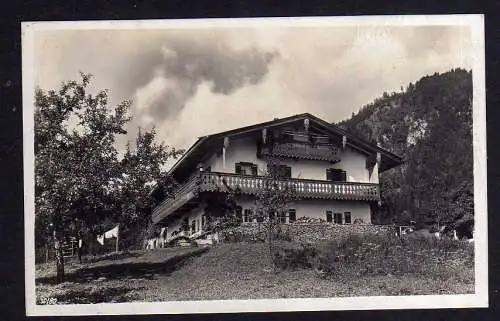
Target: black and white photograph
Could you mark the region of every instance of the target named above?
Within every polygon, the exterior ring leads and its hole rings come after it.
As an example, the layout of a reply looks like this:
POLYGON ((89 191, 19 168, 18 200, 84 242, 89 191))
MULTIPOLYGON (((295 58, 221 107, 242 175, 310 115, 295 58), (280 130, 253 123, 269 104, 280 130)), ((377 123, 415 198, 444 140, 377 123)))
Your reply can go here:
POLYGON ((483 15, 394 16, 42 22, 22 22, 26 314, 30 315, 71 315, 344 310, 488 307, 484 30, 483 15))

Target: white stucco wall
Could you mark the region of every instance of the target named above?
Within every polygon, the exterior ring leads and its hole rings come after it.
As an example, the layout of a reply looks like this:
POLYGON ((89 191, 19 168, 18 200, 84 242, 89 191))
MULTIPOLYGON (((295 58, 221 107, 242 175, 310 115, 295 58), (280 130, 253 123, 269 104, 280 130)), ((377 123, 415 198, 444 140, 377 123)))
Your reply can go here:
MULTIPOLYGON (((325 161, 284 159, 280 160, 281 164, 290 166, 292 171, 292 178, 296 178, 322 180, 326 180, 326 169, 331 168, 341 169, 346 171, 346 178, 348 182, 378 183, 378 168, 374 168, 371 178, 366 167, 366 156, 349 147, 342 150, 340 155, 341 161, 335 164, 325 161)), ((226 157, 225 168, 223 165, 223 159, 222 155, 218 156, 214 154, 205 165, 211 166, 211 170, 215 172, 234 173, 235 169, 235 163, 242 162, 250 162, 258 165, 259 174, 262 175, 266 168, 266 162, 262 159, 258 159, 256 154, 257 150, 256 143, 250 138, 230 139, 229 147, 226 151, 226 157)))
POLYGON ((189 224, 189 228, 191 229, 191 225, 193 220, 198 220, 198 225, 199 223, 201 227, 201 218, 204 213, 203 206, 199 206, 195 208, 184 214, 172 221, 167 223, 166 225, 168 229, 167 232, 168 233, 167 240, 171 238, 171 233, 173 232, 181 229, 182 222, 185 217, 188 217, 189 224))
MULTIPOLYGON (((362 219, 365 224, 371 224, 371 210, 368 202, 354 201, 318 200, 311 199, 309 200, 304 200, 296 201, 290 204, 289 209, 296 209, 296 218, 305 217, 326 219, 326 211, 331 211, 334 213, 340 213, 351 212, 351 222, 357 219, 362 219)), ((246 197, 237 199, 237 203, 244 209, 248 208, 250 209, 254 209, 256 205, 254 200, 246 197)))

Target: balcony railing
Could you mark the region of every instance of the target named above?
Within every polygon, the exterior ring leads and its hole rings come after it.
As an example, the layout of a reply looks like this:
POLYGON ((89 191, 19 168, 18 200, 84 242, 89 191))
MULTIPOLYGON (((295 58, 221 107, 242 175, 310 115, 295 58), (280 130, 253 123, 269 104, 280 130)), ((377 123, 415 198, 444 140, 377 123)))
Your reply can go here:
POLYGON ((152 215, 152 219, 153 223, 157 223, 165 217, 191 200, 198 196, 199 188, 200 175, 197 173, 187 180, 186 183, 177 188, 173 194, 165 199, 163 202, 154 209, 152 215))
MULTIPOLYGON (((332 199, 347 200, 358 200, 371 201, 379 199, 379 189, 378 184, 362 183, 321 181, 317 180, 295 179, 284 178, 275 182, 278 189, 288 187, 294 189, 297 197, 302 198, 332 199)), ((229 188, 234 189, 238 188, 242 194, 255 194, 264 187, 268 178, 256 176, 250 176, 222 173, 211 173, 203 173, 200 182, 200 191, 223 191, 229 188)))
POLYGON ((275 143, 271 145, 263 146, 261 153, 263 155, 268 155, 280 157, 285 157, 305 159, 318 160, 323 160, 335 162, 340 161, 339 148, 333 145, 313 145, 305 143, 275 143))
MULTIPOLYGON (((255 194, 264 187, 268 178, 256 176, 250 176, 226 173, 210 172, 203 172, 191 177, 188 181, 174 192, 173 196, 168 198, 159 205, 153 212, 153 222, 156 223, 188 202, 196 197, 199 192, 210 192, 219 191, 224 192, 229 189, 238 189, 241 193, 250 195, 255 194)), ((378 184, 345 182, 335 182, 315 180, 295 179, 284 178, 276 181, 277 188, 282 189, 287 186, 295 190, 295 193, 298 198, 309 199, 324 199, 347 200, 374 201, 378 201, 380 197, 378 184)))

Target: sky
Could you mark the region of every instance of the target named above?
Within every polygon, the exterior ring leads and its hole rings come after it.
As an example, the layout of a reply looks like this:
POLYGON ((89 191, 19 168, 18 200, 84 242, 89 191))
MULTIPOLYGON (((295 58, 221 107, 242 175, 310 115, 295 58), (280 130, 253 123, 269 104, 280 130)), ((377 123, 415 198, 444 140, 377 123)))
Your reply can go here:
POLYGON ((426 75, 459 67, 469 69, 472 65, 472 46, 468 27, 460 26, 275 26, 262 26, 255 27, 203 27, 198 28, 77 30, 36 30, 35 35, 35 85, 43 89, 57 88, 62 81, 78 79, 78 71, 93 74, 91 90, 109 89, 111 106, 127 99, 132 99, 131 115, 133 119, 128 127, 129 134, 116 142, 122 150, 128 138, 133 142, 138 128, 156 128, 159 139, 169 146, 186 149, 201 136, 305 112, 311 113, 329 122, 339 122, 386 92, 398 91, 426 75))

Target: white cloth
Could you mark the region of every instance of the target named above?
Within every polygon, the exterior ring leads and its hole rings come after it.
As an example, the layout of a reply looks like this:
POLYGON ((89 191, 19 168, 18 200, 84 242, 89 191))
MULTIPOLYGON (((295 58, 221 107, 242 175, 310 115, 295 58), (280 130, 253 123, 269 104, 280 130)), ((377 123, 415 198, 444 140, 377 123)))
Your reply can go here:
POLYGON ((101 235, 100 234, 97 238, 97 241, 102 245, 104 245, 104 241, 105 239, 114 238, 112 237, 117 238, 118 236, 119 228, 118 224, 117 226, 101 235))
POLYGON ((118 224, 116 227, 104 233, 104 238, 109 238, 118 237, 119 228, 118 224))

